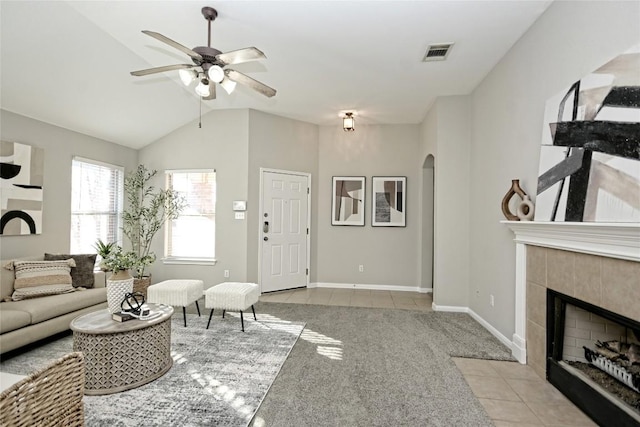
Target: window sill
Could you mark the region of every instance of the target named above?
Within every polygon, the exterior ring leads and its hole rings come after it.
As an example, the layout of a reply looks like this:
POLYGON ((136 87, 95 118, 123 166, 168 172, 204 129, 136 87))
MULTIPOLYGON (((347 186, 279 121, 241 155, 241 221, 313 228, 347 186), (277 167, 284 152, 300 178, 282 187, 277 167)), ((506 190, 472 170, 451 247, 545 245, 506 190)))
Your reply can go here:
POLYGON ((216 265, 217 260, 212 258, 199 258, 177 257, 173 257, 171 258, 162 258, 163 264, 168 265, 216 265))

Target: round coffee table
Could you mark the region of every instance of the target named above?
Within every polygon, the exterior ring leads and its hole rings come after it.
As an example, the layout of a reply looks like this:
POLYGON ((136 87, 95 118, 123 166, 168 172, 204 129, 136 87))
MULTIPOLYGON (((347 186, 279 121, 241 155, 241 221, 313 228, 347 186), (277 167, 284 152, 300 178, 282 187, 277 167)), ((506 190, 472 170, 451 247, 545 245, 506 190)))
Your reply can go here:
POLYGON ((131 320, 124 322, 115 321, 107 309, 76 317, 70 324, 74 339, 74 351, 84 352, 85 368, 85 395, 99 395, 115 393, 135 388, 150 382, 162 376, 171 368, 173 361, 170 354, 171 332, 171 317, 174 311, 171 306, 154 304, 148 304, 152 313, 160 311, 161 315, 150 320, 131 320))

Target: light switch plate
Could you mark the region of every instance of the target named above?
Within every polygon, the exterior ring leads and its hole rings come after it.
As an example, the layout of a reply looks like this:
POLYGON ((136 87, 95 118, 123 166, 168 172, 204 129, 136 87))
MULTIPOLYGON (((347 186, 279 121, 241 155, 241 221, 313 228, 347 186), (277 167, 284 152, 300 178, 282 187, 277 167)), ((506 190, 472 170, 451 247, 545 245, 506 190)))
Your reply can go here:
POLYGON ((235 219, 238 220, 243 220, 245 217, 245 213, 243 212, 235 212, 235 219))

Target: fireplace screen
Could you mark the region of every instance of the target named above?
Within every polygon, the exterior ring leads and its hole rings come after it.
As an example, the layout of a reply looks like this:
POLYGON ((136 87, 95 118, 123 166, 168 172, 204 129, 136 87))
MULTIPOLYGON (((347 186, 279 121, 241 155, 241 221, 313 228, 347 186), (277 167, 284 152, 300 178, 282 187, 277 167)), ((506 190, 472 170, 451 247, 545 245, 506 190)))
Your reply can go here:
POLYGON ((640 323, 636 321, 548 289, 547 318, 547 376, 550 382, 566 395, 587 414, 602 425, 631 426, 640 426, 640 323))

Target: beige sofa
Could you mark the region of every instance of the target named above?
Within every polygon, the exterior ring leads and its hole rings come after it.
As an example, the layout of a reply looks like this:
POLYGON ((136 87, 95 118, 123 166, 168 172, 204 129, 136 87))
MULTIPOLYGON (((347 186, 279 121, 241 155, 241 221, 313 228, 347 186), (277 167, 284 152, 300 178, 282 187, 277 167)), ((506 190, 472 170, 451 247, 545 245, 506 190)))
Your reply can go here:
MULTIPOLYGON (((69 329, 70 322, 77 316, 107 307, 106 284, 105 274, 101 272, 94 272, 94 288, 76 291, 71 293, 47 296, 16 301, 0 302, 0 355, 7 352, 69 329)), ((0 261, 0 298, 11 296, 13 292, 14 272, 3 268, 10 260, 0 261)), ((30 260, 42 260, 42 257, 20 258, 30 260)))

